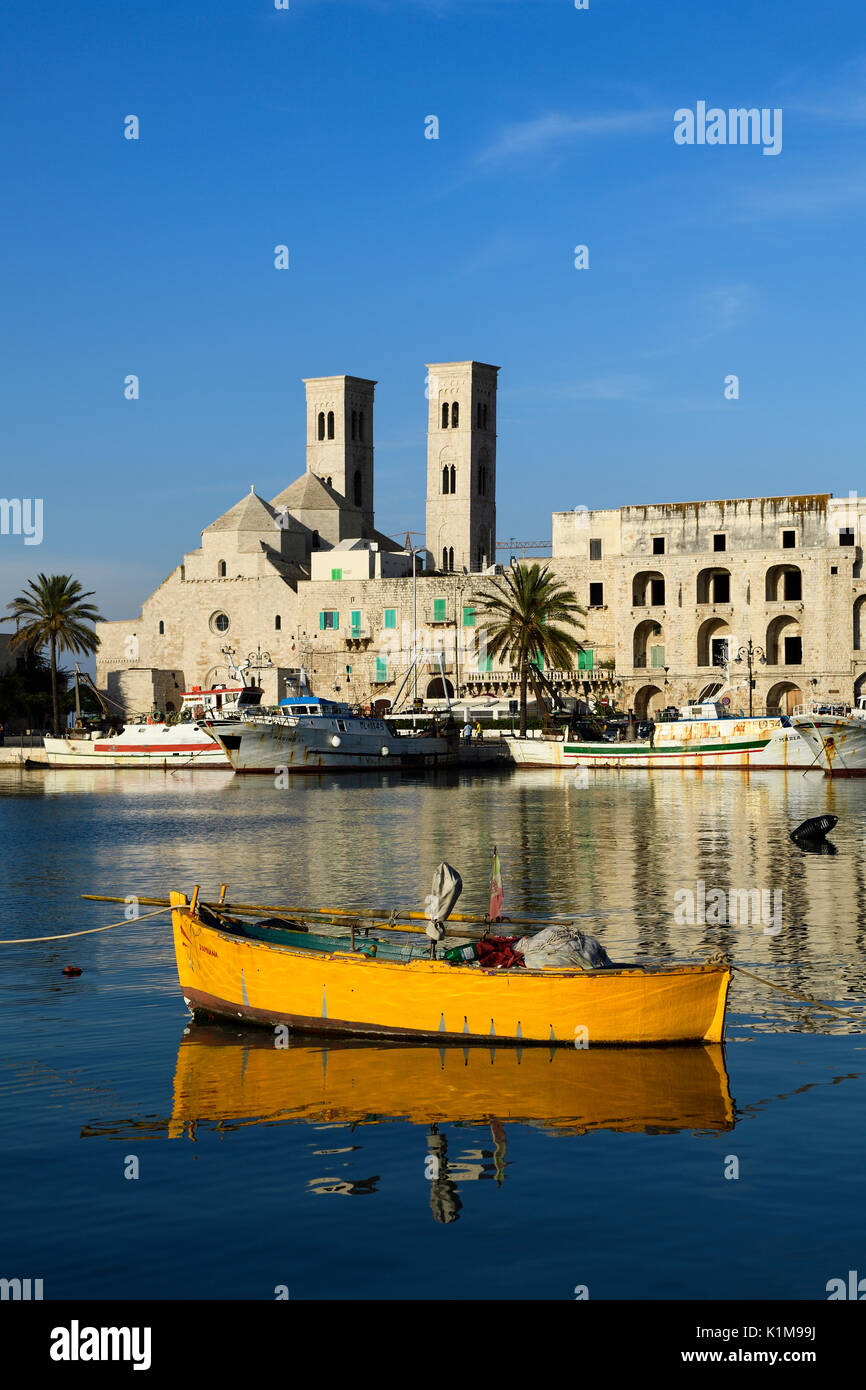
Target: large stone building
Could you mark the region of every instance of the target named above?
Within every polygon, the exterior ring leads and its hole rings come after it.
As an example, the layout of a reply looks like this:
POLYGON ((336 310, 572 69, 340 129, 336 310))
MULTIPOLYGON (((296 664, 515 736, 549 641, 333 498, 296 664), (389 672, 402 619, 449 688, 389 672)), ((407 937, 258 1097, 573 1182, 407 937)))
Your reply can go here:
MULTIPOLYGON (((177 708, 182 690, 227 680, 227 648, 236 662, 250 656, 269 703, 285 694, 285 681, 304 661, 316 691, 362 701, 396 698, 417 650, 422 654, 404 690, 433 700, 448 695, 512 697, 518 692, 514 671, 492 669, 474 607, 480 578, 496 555, 496 403, 498 367, 467 360, 428 366, 426 547, 407 550, 375 529, 373 427, 374 381, 345 375, 307 380, 306 471, 269 502, 251 492, 203 530, 200 543, 145 602, 137 619, 99 625, 98 680, 130 712, 177 708)), ((587 609, 582 651, 573 670, 546 673, 564 693, 606 700, 640 715, 699 698, 725 698, 736 709, 785 710, 805 699, 847 700, 866 692, 866 583, 862 569, 866 501, 814 494, 558 512, 553 515, 553 568, 587 609), (747 649, 754 651, 750 693, 747 649)))
POLYGON ((412 674, 412 691, 423 697, 454 693, 468 669, 477 676, 479 663, 471 595, 479 571, 490 564, 495 548, 496 390, 498 368, 469 361, 429 367, 427 546, 410 551, 376 530, 374 520, 373 381, 346 375, 306 380, 307 415, 306 470, 269 502, 251 491, 201 532, 201 542, 144 603, 137 619, 99 624, 98 682, 127 713, 178 709, 182 691, 227 681, 227 653, 238 663, 254 653, 253 670, 270 704, 285 694, 285 680, 304 662, 317 691, 364 701, 393 698, 412 663, 415 630, 422 658, 412 674))

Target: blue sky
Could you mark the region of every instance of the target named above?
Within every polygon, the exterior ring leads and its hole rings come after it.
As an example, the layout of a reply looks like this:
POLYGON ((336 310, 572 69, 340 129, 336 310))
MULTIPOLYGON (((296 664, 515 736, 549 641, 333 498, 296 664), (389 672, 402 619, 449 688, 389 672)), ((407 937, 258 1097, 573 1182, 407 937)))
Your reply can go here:
POLYGON ((767 493, 862 490, 866 85, 866 12, 851 0, 726 0, 591 0, 587 12, 564 0, 295 0, 282 12, 269 0, 152 0, 138 4, 42 5, 6 0, 0 78, 3 202, 0 495, 44 498, 43 545, 0 535, 0 598, 4 604, 36 570, 74 572, 110 617, 130 616, 211 521, 250 488, 271 497, 304 469, 304 376, 345 372, 377 379, 376 446, 377 524, 392 535, 424 527, 425 435, 424 362, 472 358, 500 364, 498 537, 549 540, 553 509, 767 493), (677 146, 673 112, 697 104, 783 109, 783 152, 769 158, 756 146, 677 146), (289 245, 291 269, 274 270, 274 246, 289 245), (589 245, 590 269, 574 270, 574 245, 589 245), (140 376, 141 399, 124 400, 126 374, 140 376), (123 139, 126 115, 140 117, 140 140, 123 139), (740 377, 740 400, 724 399, 726 375, 740 377), (439 140, 424 139, 426 116, 439 117, 439 140))

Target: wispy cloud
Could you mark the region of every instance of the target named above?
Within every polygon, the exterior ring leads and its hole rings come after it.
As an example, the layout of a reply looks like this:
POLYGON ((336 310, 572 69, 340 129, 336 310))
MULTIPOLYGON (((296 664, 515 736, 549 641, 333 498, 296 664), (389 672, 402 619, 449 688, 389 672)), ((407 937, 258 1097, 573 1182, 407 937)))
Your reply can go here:
POLYGON ((742 221, 779 218, 787 219, 824 216, 862 206, 866 201, 866 169, 862 168, 842 170, 835 173, 818 173, 779 184, 769 182, 754 187, 741 196, 738 211, 742 221))
POLYGON ((658 128, 670 120, 670 113, 655 110, 613 112, 608 114, 576 116, 566 112, 552 112, 523 121, 509 124, 476 156, 476 163, 487 168, 498 168, 505 164, 539 157, 580 143, 658 128))
POLYGON ((753 302, 753 292, 750 286, 743 284, 717 286, 700 292, 696 298, 696 306, 705 330, 704 336, 726 331, 738 326, 749 313, 753 302))
POLYGON ((787 108, 825 119, 854 124, 866 123, 866 56, 860 55, 851 59, 830 79, 815 80, 813 73, 792 75, 785 83, 791 93, 784 103, 787 108))

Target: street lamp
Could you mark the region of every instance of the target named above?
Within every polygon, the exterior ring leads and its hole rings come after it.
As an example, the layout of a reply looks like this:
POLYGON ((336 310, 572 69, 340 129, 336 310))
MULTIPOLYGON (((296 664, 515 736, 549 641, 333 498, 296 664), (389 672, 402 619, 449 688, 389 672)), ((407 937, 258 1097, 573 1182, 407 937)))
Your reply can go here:
POLYGON ((749 718, 753 716, 753 690, 754 686, 753 673, 754 666, 757 660, 762 664, 766 664, 766 656, 763 648, 754 645, 751 637, 746 645, 740 647, 734 659, 736 663, 741 663, 745 660, 747 665, 749 688, 749 718))

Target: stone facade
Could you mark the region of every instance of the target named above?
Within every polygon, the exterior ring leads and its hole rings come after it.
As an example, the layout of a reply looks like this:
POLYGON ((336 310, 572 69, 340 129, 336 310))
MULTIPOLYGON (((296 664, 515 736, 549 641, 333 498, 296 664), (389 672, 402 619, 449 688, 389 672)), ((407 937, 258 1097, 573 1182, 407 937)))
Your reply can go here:
POLYGON ((498 367, 472 362, 427 365, 429 404, 426 525, 427 544, 438 566, 447 571, 478 572, 494 563, 496 536, 496 400, 498 367))
POLYGON ((561 512, 553 516, 553 567, 588 609, 585 637, 596 658, 613 664, 619 704, 643 713, 698 698, 728 698, 733 709, 749 709, 748 659, 735 660, 751 639, 754 649, 752 702, 755 711, 785 711, 807 699, 847 700, 866 691, 866 644, 861 639, 861 626, 866 634, 866 584, 862 572, 866 501, 811 495, 622 507, 618 510, 561 512))

